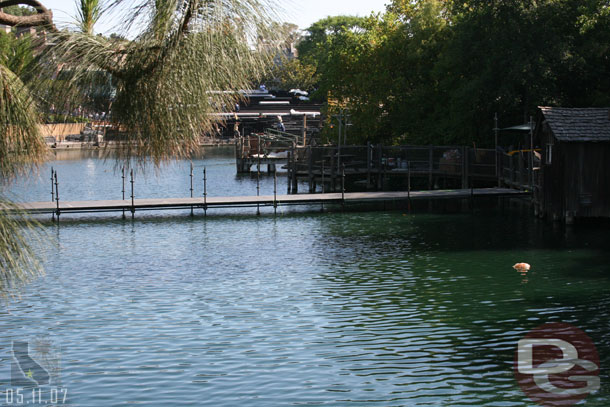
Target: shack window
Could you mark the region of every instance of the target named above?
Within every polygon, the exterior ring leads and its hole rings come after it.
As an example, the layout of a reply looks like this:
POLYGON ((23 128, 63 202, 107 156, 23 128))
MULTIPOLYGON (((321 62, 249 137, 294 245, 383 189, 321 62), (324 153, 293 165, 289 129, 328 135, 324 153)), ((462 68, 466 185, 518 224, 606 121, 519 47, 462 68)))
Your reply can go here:
POLYGON ((553 164, 552 163, 552 156, 553 144, 547 144, 546 149, 546 154, 545 161, 547 165, 553 164))

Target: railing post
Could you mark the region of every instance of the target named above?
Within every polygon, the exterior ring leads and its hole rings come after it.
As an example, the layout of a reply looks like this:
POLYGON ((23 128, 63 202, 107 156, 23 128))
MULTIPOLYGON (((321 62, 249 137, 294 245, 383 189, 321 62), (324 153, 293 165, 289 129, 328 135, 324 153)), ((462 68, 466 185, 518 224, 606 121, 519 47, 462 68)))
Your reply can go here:
POLYGON ((292 186, 292 191, 294 194, 298 194, 298 179, 297 158, 297 151, 296 142, 293 142, 293 164, 292 181, 293 185, 292 186))
POLYGON ((372 152, 372 147, 371 143, 367 140, 366 160, 367 164, 367 189, 370 189, 372 185, 371 182, 371 172, 372 152))
POLYGON ((467 171, 468 163, 468 152, 469 152, 467 147, 462 147, 462 189, 464 189, 468 188, 468 169, 467 171))
MULTIPOLYGON (((55 198, 54 181, 54 172, 55 174, 53 167, 51 167, 51 198, 52 196, 51 202, 55 202, 55 198)), ((52 221, 55 221, 55 212, 53 212, 52 215, 52 221)))
POLYGON ((408 181, 408 192, 408 210, 410 214, 411 212, 411 194, 410 196, 411 190, 411 176, 410 161, 407 161, 407 165, 408 181))
MULTIPOLYGON (((193 198, 193 194, 194 190, 193 185, 193 164, 191 160, 190 165, 190 195, 191 199, 193 198)), ((194 215, 194 208, 191 204, 191 209, 190 207, 191 213, 191 217, 195 216, 194 215)))
POLYGON ((344 208, 345 202, 345 164, 342 164, 341 167, 341 184, 342 204, 342 208, 344 208))
POLYGON ((54 170, 52 166, 51 168, 51 198, 52 196, 51 202, 55 202, 54 195, 55 195, 54 188, 54 170))
MULTIPOLYGON (((126 179, 125 172, 125 168, 126 167, 122 166, 122 200, 125 201, 125 177, 126 179)), ((122 218, 125 219, 125 209, 123 205, 122 214, 122 218)))
MULTIPOLYGON (((261 196, 260 195, 260 168, 261 162, 260 164, 261 154, 261 139, 259 134, 258 138, 258 142, 257 151, 258 152, 257 157, 257 197, 261 196)), ((257 216, 260 216, 260 205, 257 201, 257 216)))
POLYGON ((207 170, 205 166, 203 170, 204 191, 203 195, 204 199, 204 208, 203 206, 204 212, 204 216, 207 216, 207 170))
POLYGON ((56 210, 57 221, 59 222, 60 214, 59 197, 58 186, 58 182, 57 171, 54 172, 55 190, 56 210))
POLYGON ((130 171, 131 195, 131 209, 132 219, 136 218, 135 217, 135 200, 134 181, 134 173, 132 168, 130 171))
POLYGON ((433 190, 433 163, 434 157, 433 150, 433 146, 429 146, 429 171, 428 178, 429 190, 433 190))
POLYGON ((288 182, 287 183, 287 194, 291 194, 291 186, 292 182, 291 181, 292 177, 291 173, 292 169, 291 160, 292 158, 291 151, 288 151, 287 154, 287 165, 288 169, 287 178, 288 182))
POLYGON ((277 171, 274 171, 274 204, 273 202, 274 208, 274 212, 276 215, 277 211, 277 171))
POLYGON ((331 169, 330 178, 331 176, 330 184, 330 188, 332 192, 336 192, 336 182, 335 178, 336 170, 334 163, 335 163, 335 159, 334 150, 331 154, 331 169))
POLYGON ((383 146, 382 144, 378 144, 377 148, 378 152, 378 158, 377 156, 378 164, 378 175, 377 190, 383 190, 383 170, 384 172, 383 163, 383 146))
POLYGON ((314 189, 314 184, 313 163, 313 151, 311 145, 307 146, 308 162, 308 172, 309 192, 310 194, 315 192, 314 189))

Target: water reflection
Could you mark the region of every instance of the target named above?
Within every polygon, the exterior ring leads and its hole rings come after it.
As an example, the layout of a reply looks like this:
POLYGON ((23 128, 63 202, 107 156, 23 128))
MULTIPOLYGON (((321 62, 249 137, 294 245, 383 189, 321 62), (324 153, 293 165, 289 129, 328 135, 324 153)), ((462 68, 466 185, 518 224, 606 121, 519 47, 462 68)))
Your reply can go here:
MULTIPOLYGON (((599 350, 602 366, 610 366, 608 330, 610 242, 606 229, 576 228, 567 234, 507 206, 503 212, 489 211, 451 215, 387 213, 288 213, 256 217, 253 212, 218 216, 147 216, 140 214, 135 222, 109 218, 67 218, 53 226, 58 246, 40 246, 48 275, 30 285, 19 299, 10 304, 11 312, 0 311, 0 384, 4 388, 10 373, 10 343, 46 334, 61 347, 62 380, 74 405, 150 405, 271 406, 294 405, 365 406, 473 405, 510 406, 530 405, 511 373, 516 344, 529 330, 545 322, 563 320, 589 333, 599 350), (524 260, 533 265, 526 285, 511 265, 524 260)), ((195 162, 217 175, 216 191, 237 194, 257 187, 249 176, 236 180, 232 158, 218 157, 195 162)), ((139 192, 166 195, 188 190, 188 163, 177 163, 176 170, 142 181, 139 192)), ((100 169, 108 169, 98 161, 95 166, 96 187, 74 182, 74 195, 89 191, 94 197, 116 189, 100 169)), ((610 400, 606 386, 589 398, 586 405, 605 406, 610 400)), ((22 197, 30 200, 46 190, 40 185, 22 184, 22 197)), ((86 161, 63 163, 78 174, 86 161)), ((602 384, 608 380, 608 369, 602 369, 602 384)))

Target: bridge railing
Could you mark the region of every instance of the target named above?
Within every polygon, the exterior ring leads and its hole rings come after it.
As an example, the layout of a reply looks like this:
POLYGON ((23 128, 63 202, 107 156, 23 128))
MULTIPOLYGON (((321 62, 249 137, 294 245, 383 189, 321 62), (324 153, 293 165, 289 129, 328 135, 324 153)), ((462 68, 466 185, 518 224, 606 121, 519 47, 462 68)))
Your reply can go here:
POLYGON ((367 177, 367 185, 380 188, 385 178, 395 176, 427 178, 430 189, 440 180, 452 179, 463 188, 486 182, 490 185, 502 184, 525 190, 531 182, 526 156, 520 154, 509 156, 494 150, 459 146, 388 146, 367 144, 358 146, 318 146, 296 147, 291 155, 293 159, 289 162, 288 171, 302 178, 307 177, 310 181, 310 189, 315 190, 315 180, 321 176, 326 176, 327 182, 333 182, 344 171, 347 176, 355 177, 359 175, 367 177))

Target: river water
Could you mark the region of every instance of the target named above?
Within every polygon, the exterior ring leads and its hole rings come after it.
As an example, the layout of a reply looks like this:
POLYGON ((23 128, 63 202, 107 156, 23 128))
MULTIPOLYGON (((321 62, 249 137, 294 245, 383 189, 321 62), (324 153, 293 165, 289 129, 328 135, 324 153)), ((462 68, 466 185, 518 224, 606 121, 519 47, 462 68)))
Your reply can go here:
MULTIPOLYGON (((477 209, 463 213, 334 211, 321 213, 318 208, 266 211, 258 218, 252 208, 188 216, 188 211, 155 214, 136 213, 136 221, 120 220, 120 214, 62 216, 60 224, 44 223, 47 241, 39 247, 47 274, 28 285, 21 294, 0 309, 0 405, 19 405, 14 380, 14 342, 28 342, 31 356, 51 374, 51 382, 38 395, 25 388, 23 404, 58 400, 57 405, 90 406, 140 405, 259 406, 532 406, 512 375, 516 343, 532 329, 549 321, 575 324, 592 338, 601 357, 601 389, 588 397, 586 406, 610 406, 609 374, 610 360, 610 231, 603 225, 563 228, 539 221, 520 208, 507 204, 501 209, 477 209), (514 271, 512 264, 523 261, 531 263, 532 269, 526 276, 514 271)), ((112 161, 103 161, 92 152, 51 161, 37 175, 9 187, 14 200, 33 201, 50 200, 50 165, 58 170, 61 200, 112 199, 121 198, 121 178, 112 161)), ((222 152, 195 160, 195 194, 202 194, 202 168, 207 167, 209 196, 256 195, 256 177, 236 177, 233 158, 222 152)), ((136 197, 189 196, 189 162, 177 162, 144 174, 136 172, 136 197)), ((273 194, 273 177, 263 177, 260 194, 273 194)), ((285 180, 280 179, 281 192, 285 192, 285 180)))

